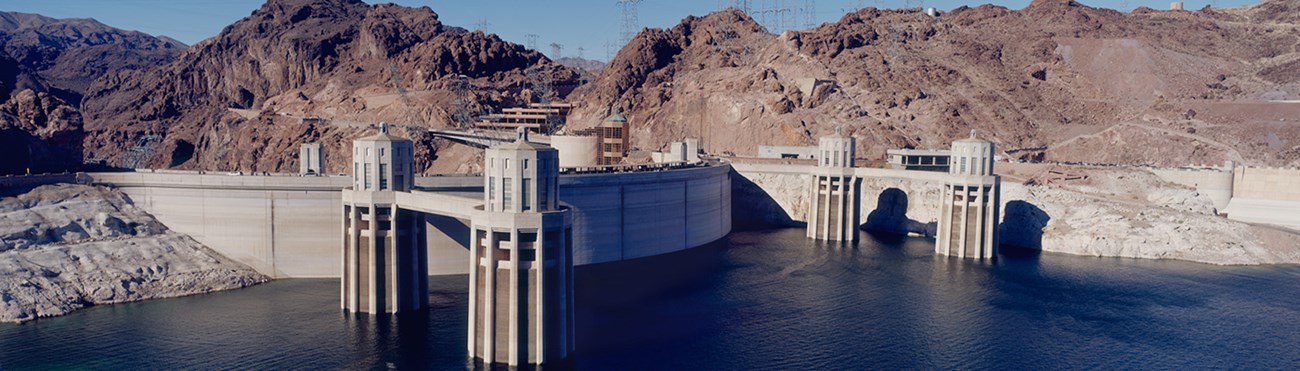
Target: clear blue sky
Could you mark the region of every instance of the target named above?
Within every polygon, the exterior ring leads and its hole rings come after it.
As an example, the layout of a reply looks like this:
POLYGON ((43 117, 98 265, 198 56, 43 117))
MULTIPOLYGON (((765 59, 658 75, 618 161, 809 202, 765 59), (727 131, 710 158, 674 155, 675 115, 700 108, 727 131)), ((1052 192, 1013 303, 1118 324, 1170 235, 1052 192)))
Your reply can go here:
MULTIPOLYGON (((408 6, 428 6, 438 13, 444 23, 473 30, 483 18, 488 22, 487 31, 501 35, 503 39, 524 44, 526 34, 538 34, 538 49, 551 55, 550 43, 562 43, 564 56, 575 56, 578 47, 586 48, 583 57, 602 60, 606 58, 606 44, 612 44, 617 52, 622 13, 614 0, 402 0, 384 1, 366 0, 371 3, 392 2, 408 6)), ((215 35, 225 26, 248 15, 262 4, 264 0, 4 0, 0 10, 36 13, 57 18, 94 18, 111 26, 171 37, 190 44, 215 35)), ((1015 9, 1025 7, 1031 0, 983 0, 970 2, 955 0, 815 0, 816 19, 819 23, 837 20, 849 8, 859 6, 899 7, 919 3, 944 10, 964 5, 974 5, 990 2, 1015 9)), ((641 25, 647 27, 671 27, 688 15, 703 15, 718 8, 719 0, 644 0, 639 7, 641 25)), ((1146 6, 1166 10, 1172 0, 1081 0, 1085 5, 1115 8, 1146 6)), ((1224 7, 1239 6, 1258 2, 1254 0, 1183 0, 1187 9, 1198 9, 1208 4, 1224 7)), ((751 0, 754 8, 777 1, 751 0)), ((783 0, 792 6, 802 5, 804 0, 783 0)))

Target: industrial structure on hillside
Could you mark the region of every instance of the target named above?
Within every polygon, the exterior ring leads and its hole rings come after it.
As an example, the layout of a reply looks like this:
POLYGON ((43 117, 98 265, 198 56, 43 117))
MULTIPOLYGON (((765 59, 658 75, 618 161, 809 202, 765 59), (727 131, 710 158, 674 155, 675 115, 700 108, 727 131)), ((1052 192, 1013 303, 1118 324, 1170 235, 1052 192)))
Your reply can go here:
POLYGON ((570 103, 554 102, 552 103, 531 103, 526 107, 514 107, 502 109, 501 113, 480 115, 475 125, 476 128, 490 130, 501 130, 511 132, 522 127, 539 134, 549 134, 563 125, 567 116, 574 106, 570 103))

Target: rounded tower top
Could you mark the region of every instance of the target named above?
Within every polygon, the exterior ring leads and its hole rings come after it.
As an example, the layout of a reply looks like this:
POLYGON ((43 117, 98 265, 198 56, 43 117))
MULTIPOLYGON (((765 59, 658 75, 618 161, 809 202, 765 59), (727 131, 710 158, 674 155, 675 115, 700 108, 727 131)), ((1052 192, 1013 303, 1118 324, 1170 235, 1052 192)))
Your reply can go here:
POLYGON ((819 166, 828 167, 855 167, 855 161, 856 140, 852 137, 842 135, 838 127, 834 134, 820 138, 818 147, 820 157, 819 166))
POLYGON ((978 138, 976 131, 972 129, 970 137, 957 140, 952 143, 951 154, 949 165, 950 174, 965 175, 988 176, 993 174, 993 167, 995 146, 992 142, 978 138))

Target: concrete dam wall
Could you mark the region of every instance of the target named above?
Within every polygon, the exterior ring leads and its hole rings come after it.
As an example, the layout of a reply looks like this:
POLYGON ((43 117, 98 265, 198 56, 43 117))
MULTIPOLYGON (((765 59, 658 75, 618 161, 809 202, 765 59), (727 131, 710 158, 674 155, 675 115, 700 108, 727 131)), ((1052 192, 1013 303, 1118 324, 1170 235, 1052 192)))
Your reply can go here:
MULTIPOLYGON (((859 191, 861 228, 894 233, 911 233, 933 237, 936 232, 945 173, 939 173, 869 168, 854 168, 855 174, 862 179, 859 191)), ((738 196, 734 214, 737 226, 745 227, 782 226, 802 226, 808 218, 809 193, 812 165, 738 164, 732 164, 737 174, 733 191, 738 196)))
MULTIPOLYGON (((342 264, 342 189, 351 185, 351 177, 239 176, 189 173, 88 173, 91 182, 119 188, 137 204, 172 229, 188 235, 223 254, 274 277, 339 277, 342 264)), ((723 165, 650 172, 560 176, 560 200, 574 210, 574 256, 576 265, 610 262, 664 254, 700 246, 724 237, 731 229, 731 195, 730 166, 723 165)), ((469 270, 469 222, 456 216, 425 215, 425 224, 429 242, 429 271, 431 275, 462 274, 469 270)), ((481 204, 483 181, 481 177, 450 176, 418 178, 415 185, 456 205, 481 204)))

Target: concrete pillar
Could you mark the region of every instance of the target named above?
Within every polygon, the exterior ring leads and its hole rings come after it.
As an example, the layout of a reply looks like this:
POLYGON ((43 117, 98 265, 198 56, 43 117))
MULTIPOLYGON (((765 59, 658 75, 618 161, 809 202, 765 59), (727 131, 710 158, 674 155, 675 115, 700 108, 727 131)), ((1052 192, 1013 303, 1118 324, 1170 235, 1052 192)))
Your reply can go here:
MULTIPOLYGON (((484 158, 489 164, 485 181, 491 189, 493 184, 512 184, 509 201, 492 191, 484 196, 485 207, 473 216, 474 233, 488 233, 487 266, 479 273, 471 273, 471 298, 484 298, 484 305, 471 304, 470 355, 488 364, 503 364, 513 367, 529 364, 544 364, 566 359, 572 351, 572 259, 572 245, 566 234, 572 223, 572 216, 568 209, 557 205, 555 193, 558 175, 558 153, 547 146, 527 142, 525 132, 517 142, 489 148, 484 158), (508 250, 508 259, 496 260, 497 249, 508 250), (498 241, 495 233, 508 233, 510 241, 498 241), (474 346, 475 341, 482 341, 481 350, 474 346), (510 282, 496 282, 497 275, 510 282), (478 286, 485 274, 486 285, 478 286)), ((475 272, 479 269, 477 257, 472 257, 475 272)))
POLYGON ((408 140, 387 135, 386 126, 381 124, 380 134, 353 141, 353 188, 343 190, 343 203, 348 213, 344 223, 343 274, 341 281, 341 302, 345 312, 392 313, 423 308, 427 305, 427 265, 425 243, 421 237, 421 217, 414 213, 405 212, 395 203, 396 192, 408 192, 413 178, 412 143, 408 140))
POLYGON ((989 142, 976 139, 972 131, 972 137, 954 142, 952 149, 952 160, 950 164, 949 179, 945 182, 935 248, 936 253, 942 255, 955 255, 962 258, 993 259, 997 257, 997 225, 1000 214, 1000 178, 993 173, 994 145, 989 142))

